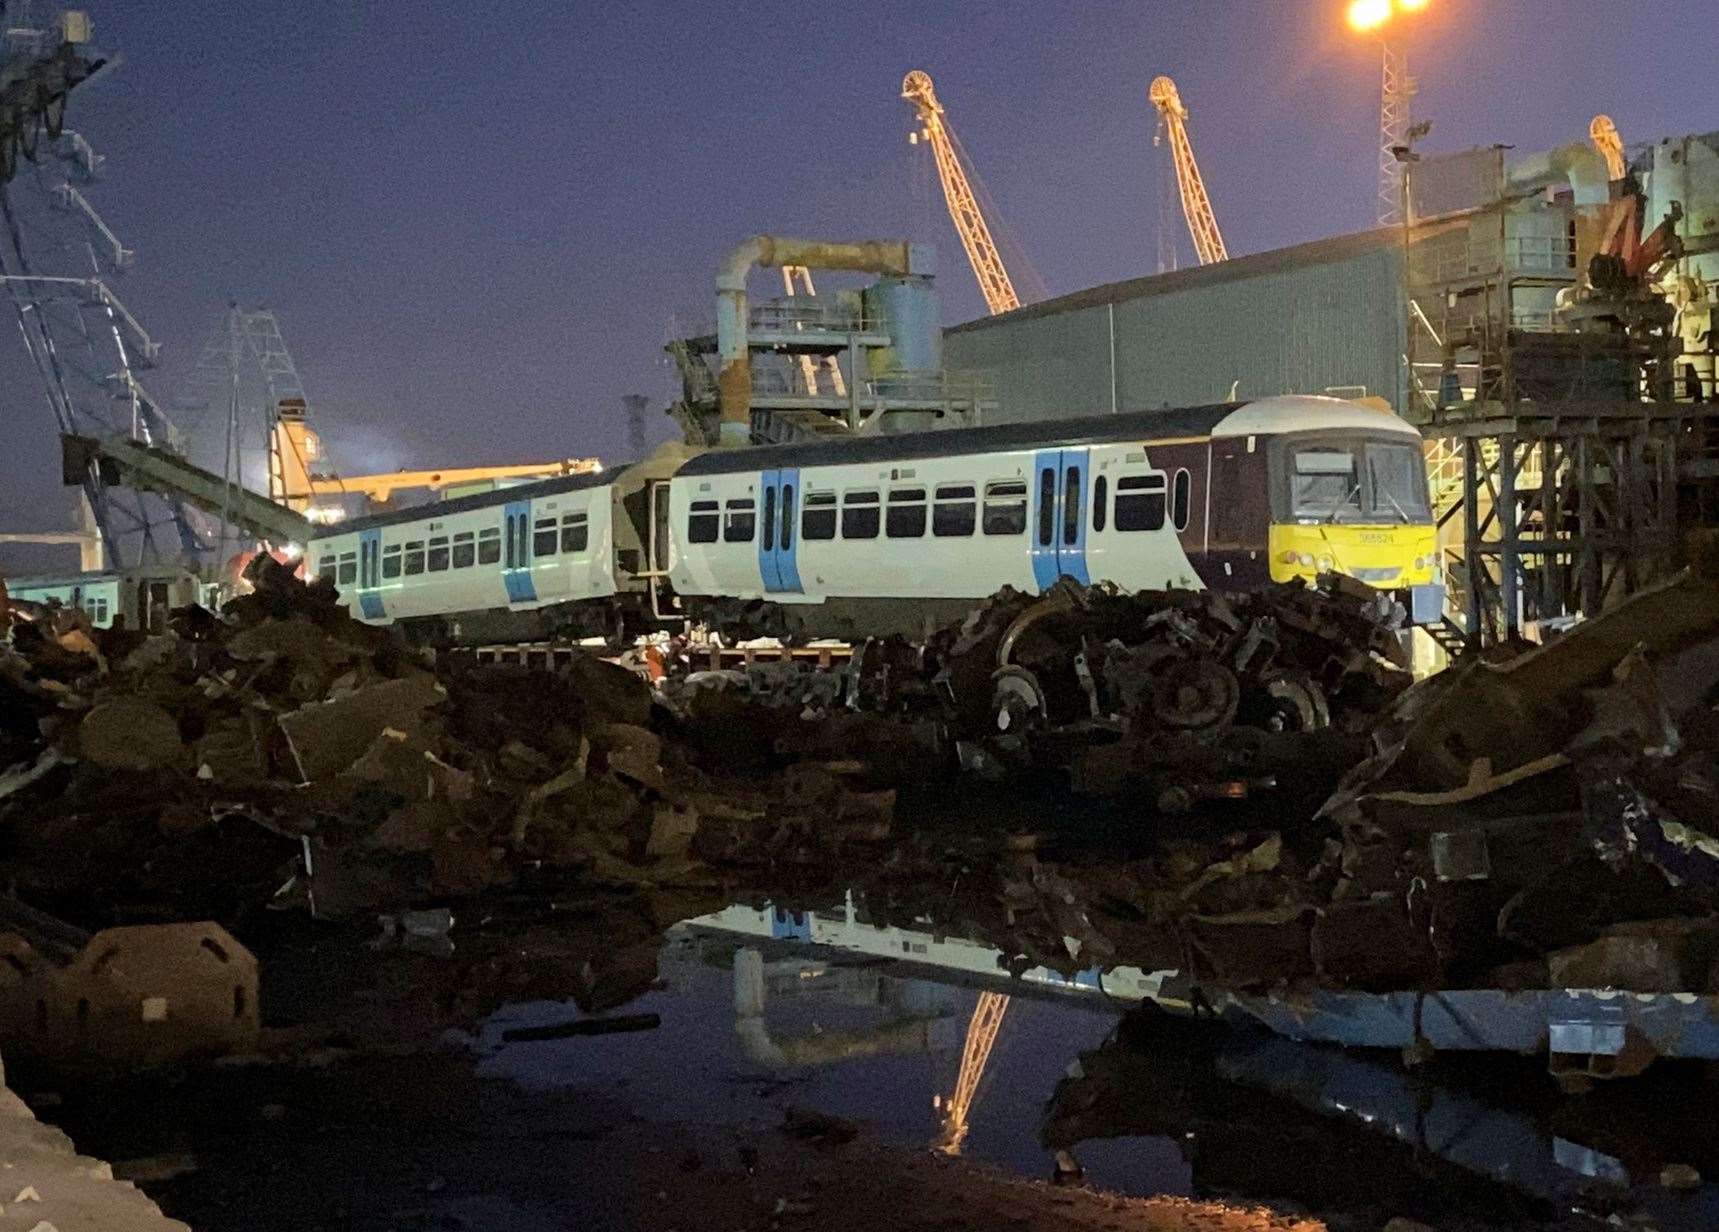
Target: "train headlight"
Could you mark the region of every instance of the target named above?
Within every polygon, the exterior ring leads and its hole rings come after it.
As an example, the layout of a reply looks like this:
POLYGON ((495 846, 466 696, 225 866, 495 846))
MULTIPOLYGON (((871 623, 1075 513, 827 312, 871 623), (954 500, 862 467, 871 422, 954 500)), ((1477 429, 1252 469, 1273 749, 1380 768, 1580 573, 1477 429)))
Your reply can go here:
POLYGON ((1324 573, 1332 571, 1334 567, 1334 559, 1328 556, 1323 556, 1318 559, 1317 566, 1319 572, 1324 573))
POLYGON ((1311 568, 1314 564, 1314 559, 1310 554, 1304 553, 1300 553, 1296 559, 1298 564, 1304 568, 1311 568))

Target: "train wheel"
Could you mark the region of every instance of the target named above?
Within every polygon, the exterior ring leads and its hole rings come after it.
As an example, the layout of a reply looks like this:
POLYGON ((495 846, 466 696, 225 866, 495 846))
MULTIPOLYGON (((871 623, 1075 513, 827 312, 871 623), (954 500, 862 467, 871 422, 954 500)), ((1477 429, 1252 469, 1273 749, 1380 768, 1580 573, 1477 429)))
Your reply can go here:
POLYGON ((1203 659, 1191 659, 1167 668, 1153 683, 1153 714, 1160 723, 1168 727, 1184 730, 1213 730, 1227 725, 1235 718, 1240 700, 1240 685, 1233 673, 1218 663, 1203 659))
POLYGON ((1030 731, 1044 726, 1048 721, 1048 709, 1043 691, 1036 677, 1027 668, 1012 665, 999 668, 992 676, 993 690, 991 710, 994 734, 1004 739, 1024 737, 1030 731))

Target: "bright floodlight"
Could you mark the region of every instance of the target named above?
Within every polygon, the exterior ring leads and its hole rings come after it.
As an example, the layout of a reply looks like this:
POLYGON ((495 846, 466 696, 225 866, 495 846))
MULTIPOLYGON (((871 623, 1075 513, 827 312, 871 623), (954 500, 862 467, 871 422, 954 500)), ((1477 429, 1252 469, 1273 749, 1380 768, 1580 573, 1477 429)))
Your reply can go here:
POLYGON ((1385 24, 1390 18, 1392 14, 1391 0, 1353 0, 1347 11, 1347 18, 1351 27, 1358 32, 1366 32, 1374 30, 1385 24))

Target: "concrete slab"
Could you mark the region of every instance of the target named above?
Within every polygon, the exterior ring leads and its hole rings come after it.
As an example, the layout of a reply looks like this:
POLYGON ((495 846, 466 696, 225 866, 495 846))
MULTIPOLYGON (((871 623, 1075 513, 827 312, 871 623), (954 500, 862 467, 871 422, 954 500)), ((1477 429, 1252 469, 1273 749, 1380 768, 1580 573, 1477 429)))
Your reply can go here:
MULTIPOLYGON (((166 1218, 156 1205, 131 1183, 115 1180, 109 1163, 80 1155, 64 1133, 37 1120, 27 1106, 12 1092, 0 1086, 0 1220, 7 1226, 39 1232, 190 1232, 187 1224, 166 1218)), ((0 1083, 5 1077, 0 1065, 0 1083)))

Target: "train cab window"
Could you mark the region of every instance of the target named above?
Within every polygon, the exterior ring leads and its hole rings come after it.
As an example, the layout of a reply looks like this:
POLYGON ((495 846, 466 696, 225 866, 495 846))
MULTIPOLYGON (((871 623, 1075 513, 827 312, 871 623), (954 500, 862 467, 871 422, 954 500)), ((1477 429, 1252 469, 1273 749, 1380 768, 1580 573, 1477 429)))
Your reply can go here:
POLYGON ((689 510, 687 528, 688 543, 699 544, 714 543, 718 541, 720 528, 720 506, 716 500, 699 500, 691 502, 689 510))
POLYGON ((452 567, 456 569, 472 567, 475 562, 475 536, 473 532, 461 532, 453 536, 451 557, 452 567))
POLYGON ((344 553, 339 557, 338 576, 338 583, 342 585, 349 585, 355 583, 357 578, 357 553, 344 553))
POLYGON ((568 554, 584 553, 587 549, 589 540, 588 517, 587 513, 570 513, 563 516, 561 521, 560 546, 562 552, 568 554))
POLYGON ((837 520, 837 495, 833 492, 809 492, 805 494, 801 530, 802 539, 817 541, 833 540, 836 536, 837 520))
POLYGON ((1126 532, 1160 530, 1165 525, 1167 500, 1165 478, 1161 473, 1151 475, 1121 477, 1117 483, 1114 516, 1116 530, 1126 532))
POLYGON ((1362 514, 1362 483, 1357 450, 1348 447, 1332 445, 1304 446, 1294 452, 1291 478, 1293 515, 1299 519, 1319 519, 1336 521, 1345 516, 1355 517, 1362 514))
POLYGON ((559 539, 557 520, 553 517, 535 520, 533 534, 532 553, 534 558, 554 555, 557 551, 559 539))
POLYGON ((1055 469, 1045 469, 1040 472, 1037 539, 1040 546, 1050 546, 1053 540, 1055 520, 1056 474, 1055 469))
POLYGON ((1094 480, 1092 503, 1092 528, 1094 532, 1101 532, 1106 528, 1108 509, 1108 478, 1101 475, 1094 480))
POLYGON ((338 566, 336 558, 332 556, 319 558, 317 565, 317 576, 332 582, 337 581, 338 566))
POLYGON ((1430 519, 1431 511, 1426 494, 1425 461, 1418 446, 1370 441, 1365 446, 1366 465, 1370 495, 1371 513, 1381 520, 1424 521, 1430 519))
POLYGON ((732 499, 726 502, 723 530, 723 540, 729 543, 747 543, 753 541, 756 530, 756 503, 750 499, 732 499))
POLYGON ((1022 480, 989 482, 985 489, 982 518, 982 528, 985 535, 1019 535, 1027 528, 1027 486, 1022 480))
POLYGON ((977 520, 976 489, 973 485, 945 485, 935 488, 932 516, 932 532, 935 537, 966 537, 974 534, 977 520))
POLYGON ((501 530, 495 526, 481 530, 478 534, 476 547, 477 551, 477 564, 481 566, 498 564, 501 558, 501 530))
POLYGON ((384 579, 397 579, 402 573, 402 546, 397 544, 384 547, 382 559, 382 575, 384 579))
POLYGON ((403 571, 406 576, 414 576, 422 574, 425 570, 425 546, 423 541, 409 541, 404 544, 404 564, 403 571))
POLYGON ((431 572, 447 571, 450 564, 450 558, 449 539, 445 536, 439 536, 428 539, 427 570, 431 572))
POLYGON ((873 539, 878 536, 880 527, 879 494, 874 490, 862 491, 851 491, 845 494, 842 511, 842 537, 848 539, 873 539))
POLYGON ((895 489, 890 492, 886 516, 886 533, 889 538, 918 538, 924 535, 927 517, 925 488, 907 489, 895 489))
POLYGON ((1172 483, 1171 512, 1172 523, 1177 531, 1185 531, 1190 523, 1192 490, 1191 473, 1187 468, 1177 469, 1172 483))

